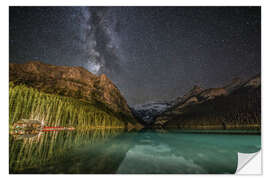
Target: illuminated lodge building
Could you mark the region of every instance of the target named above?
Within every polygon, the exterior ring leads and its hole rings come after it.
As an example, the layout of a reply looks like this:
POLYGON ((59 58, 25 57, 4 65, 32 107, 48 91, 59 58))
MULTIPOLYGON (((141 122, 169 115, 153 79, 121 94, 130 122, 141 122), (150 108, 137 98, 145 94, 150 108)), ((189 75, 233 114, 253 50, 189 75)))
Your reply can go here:
POLYGON ((40 121, 36 120, 24 119, 22 119, 17 122, 13 124, 13 128, 16 129, 38 129, 42 127, 42 123, 40 121))

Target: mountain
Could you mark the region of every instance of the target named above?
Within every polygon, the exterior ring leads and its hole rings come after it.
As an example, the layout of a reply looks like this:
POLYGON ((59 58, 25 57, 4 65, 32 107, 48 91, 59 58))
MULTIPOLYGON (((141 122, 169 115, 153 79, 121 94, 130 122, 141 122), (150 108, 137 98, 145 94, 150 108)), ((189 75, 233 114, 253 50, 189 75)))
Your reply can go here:
POLYGON ((231 81, 232 82, 227 85, 223 87, 228 93, 230 93, 238 88, 243 85, 244 82, 245 84, 245 81, 244 81, 237 77, 238 78, 235 78, 231 81))
POLYGON ((149 103, 137 105, 131 108, 133 115, 142 123, 146 125, 151 125, 154 121, 155 117, 159 115, 166 110, 172 106, 173 105, 169 102, 151 102, 149 103))
POLYGON ((17 85, 25 85, 30 88, 33 88, 45 93, 57 95, 65 97, 69 97, 80 101, 92 104, 100 104, 105 106, 103 107, 110 110, 121 117, 129 119, 136 124, 138 124, 134 118, 128 105, 126 101, 123 97, 118 89, 108 78, 105 74, 97 76, 88 71, 82 67, 57 66, 51 65, 36 61, 31 61, 24 64, 20 64, 10 63, 9 68, 9 81, 17 85))
MULTIPOLYGON (((168 101, 155 102, 151 102, 144 104, 140 104, 135 106, 131 108, 132 110, 133 115, 142 123, 148 125, 152 125, 152 122, 153 124, 155 118, 160 115, 167 110, 172 107, 180 104, 189 98, 203 91, 204 90, 200 87, 196 85, 193 88, 182 97, 179 97, 174 100, 168 101)), ((192 99, 188 101, 187 102, 187 103, 191 103, 190 101, 194 100, 192 99)))
POLYGON ((155 118, 157 117, 170 108, 173 107, 177 106, 182 107, 187 105, 198 101, 196 97, 193 97, 196 95, 202 92, 203 90, 202 88, 196 85, 182 97, 177 97, 175 100, 158 102, 152 102, 144 104, 137 105, 131 108, 133 114, 140 122, 149 126, 151 126, 154 122, 155 118))
POLYGON ((202 88, 196 85, 190 90, 190 91, 183 96, 182 101, 185 101, 189 98, 198 94, 202 92, 204 90, 202 88))
POLYGON ((200 93, 201 92, 204 90, 200 87, 196 85, 194 85, 192 89, 185 94, 185 95, 181 97, 182 96, 175 98, 177 99, 172 100, 169 102, 171 105, 171 107, 174 106, 178 105, 182 103, 188 99, 188 98, 200 93))
POLYGON ((192 93, 194 88, 185 95, 180 102, 177 103, 157 117, 156 117, 154 125, 155 127, 189 129, 260 129, 261 108, 261 83, 260 76, 256 76, 246 81, 235 79, 229 84, 220 88, 212 88, 196 91, 198 93, 192 93))

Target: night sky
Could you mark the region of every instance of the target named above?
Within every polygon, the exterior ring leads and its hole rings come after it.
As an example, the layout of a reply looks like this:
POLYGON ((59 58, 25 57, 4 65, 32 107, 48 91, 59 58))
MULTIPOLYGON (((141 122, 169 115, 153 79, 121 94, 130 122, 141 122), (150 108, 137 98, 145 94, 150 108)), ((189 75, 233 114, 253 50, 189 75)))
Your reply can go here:
POLYGON ((234 77, 249 78, 260 73, 261 61, 261 11, 259 7, 105 7, 10 7, 9 33, 10 62, 22 63, 31 60, 36 60, 55 65, 71 65, 81 66, 98 75, 104 73, 115 83, 130 105, 139 104, 159 100, 169 100, 182 95, 196 84, 204 88, 218 87, 230 82, 234 77))

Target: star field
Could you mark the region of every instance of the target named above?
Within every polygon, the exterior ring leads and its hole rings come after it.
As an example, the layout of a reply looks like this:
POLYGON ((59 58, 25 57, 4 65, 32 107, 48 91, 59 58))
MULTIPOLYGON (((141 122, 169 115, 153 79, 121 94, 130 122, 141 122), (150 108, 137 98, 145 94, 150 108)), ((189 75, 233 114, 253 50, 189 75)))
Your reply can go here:
POLYGON ((71 65, 82 66, 96 74, 104 73, 115 83, 127 100, 130 105, 144 103, 150 101, 172 99, 182 95, 196 84, 205 88, 218 87, 230 82, 233 78, 238 77, 245 79, 260 73, 261 67, 261 12, 260 7, 10 7, 9 43, 10 49, 10 62, 22 63, 31 60, 37 60, 47 63, 58 65, 71 65))

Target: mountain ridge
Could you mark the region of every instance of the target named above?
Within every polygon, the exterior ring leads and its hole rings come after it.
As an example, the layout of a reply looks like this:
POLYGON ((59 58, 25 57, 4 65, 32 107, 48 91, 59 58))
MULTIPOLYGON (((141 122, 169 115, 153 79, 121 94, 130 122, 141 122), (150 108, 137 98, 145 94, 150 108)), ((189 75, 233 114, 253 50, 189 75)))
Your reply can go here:
POLYGON ((10 63, 9 68, 9 81, 14 83, 15 85, 22 84, 37 89, 46 93, 55 94, 68 97, 72 97, 82 101, 93 102, 93 101, 102 103, 110 109, 124 117, 130 118, 136 121, 132 114, 130 109, 126 101, 119 90, 104 73, 99 76, 97 76, 86 70, 85 68, 77 66, 57 66, 48 64, 38 61, 30 61, 23 64, 10 63))
POLYGON ((231 83, 220 88, 211 88, 203 90, 197 94, 193 94, 191 89, 187 94, 183 96, 182 101, 178 102, 158 116, 155 120, 154 127, 167 127, 195 129, 206 128, 215 129, 232 128, 260 128, 260 98, 261 94, 260 89, 260 75, 257 75, 245 81, 237 79, 234 79, 231 83), (235 111, 233 108, 235 105, 235 111))

